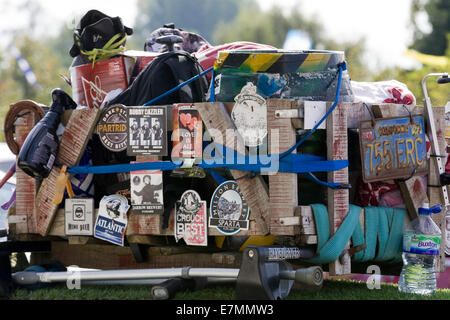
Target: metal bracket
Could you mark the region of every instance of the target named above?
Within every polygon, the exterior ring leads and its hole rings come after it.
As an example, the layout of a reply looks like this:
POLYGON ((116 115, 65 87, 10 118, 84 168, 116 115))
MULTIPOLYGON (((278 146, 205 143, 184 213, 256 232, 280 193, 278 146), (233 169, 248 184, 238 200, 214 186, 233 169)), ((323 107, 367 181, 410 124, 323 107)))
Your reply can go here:
POLYGON ((12 224, 25 223, 27 222, 27 216, 25 215, 10 215, 12 216, 8 216, 8 224, 12 224))

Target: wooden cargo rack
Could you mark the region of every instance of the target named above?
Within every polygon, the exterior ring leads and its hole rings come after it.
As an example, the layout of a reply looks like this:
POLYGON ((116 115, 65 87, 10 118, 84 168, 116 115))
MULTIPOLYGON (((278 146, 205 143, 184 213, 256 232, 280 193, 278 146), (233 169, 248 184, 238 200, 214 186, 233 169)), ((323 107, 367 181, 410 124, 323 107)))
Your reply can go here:
MULTIPOLYGON (((56 259, 67 265, 76 265, 84 267, 109 269, 120 268, 177 267, 188 265, 199 267, 239 267, 240 256, 237 249, 221 249, 210 245, 204 248, 186 246, 173 243, 174 227, 174 211, 170 216, 168 228, 162 229, 162 215, 136 215, 129 211, 126 235, 129 246, 118 247, 91 237, 66 237, 64 229, 64 210, 53 204, 54 182, 60 170, 56 165, 47 179, 38 187, 35 180, 25 175, 21 170, 17 169, 17 205, 9 211, 11 215, 26 216, 26 222, 18 223, 11 227, 11 237, 18 239, 48 239, 52 241, 51 258, 56 259)), ((245 177, 245 172, 232 170, 231 174, 237 182, 250 208, 250 225, 248 230, 242 230, 232 236, 273 236, 275 243, 313 246, 317 245, 317 234, 311 207, 303 204, 299 206, 297 174, 289 173, 262 174, 255 177, 245 177)), ((296 142, 297 130, 307 130, 312 128, 304 112, 312 104, 288 99, 267 99, 267 127, 278 131, 268 132, 268 151, 273 137, 279 152, 287 150, 296 142)), ((328 160, 348 159, 349 148, 359 148, 348 144, 348 129, 356 129, 359 121, 370 119, 367 107, 364 103, 341 102, 327 119, 325 127, 328 160)), ((93 132, 100 115, 100 109, 66 111, 67 124, 61 140, 57 163, 72 166, 77 165, 84 149, 93 132)), ((418 177, 414 176, 407 180, 398 182, 409 216, 405 224, 416 216, 417 209, 425 201, 431 205, 442 203, 437 188, 425 188, 418 177)), ((194 104, 201 116, 206 129, 216 129, 225 136, 227 129, 235 129, 230 116, 233 103, 212 102, 194 104)), ((347 215, 352 198, 348 189, 328 189, 326 201, 331 234, 335 232, 347 215)), ((401 105, 381 104, 372 106, 372 112, 377 117, 409 116, 408 111, 401 105)), ((328 269, 332 276, 352 273, 351 256, 347 253, 338 260, 331 262, 328 269)), ((443 107, 433 107, 441 150, 445 150, 445 111, 443 107)), ((351 167, 328 173, 328 181, 346 184, 355 181, 351 167)), ((445 271, 445 243, 446 235, 444 212, 433 216, 442 231, 441 257, 438 270, 445 271)), ((16 124, 16 136, 23 140, 32 127, 30 119, 24 118, 16 124)), ((225 141, 225 146, 242 151, 241 141, 235 137, 225 141)), ((430 160, 428 180, 430 184, 438 184, 438 177, 433 172, 433 165, 430 160)), ((424 115, 423 107, 408 106, 410 113, 424 115)), ((225 236, 214 228, 208 228, 208 236, 225 236)), ((141 157, 139 161, 158 160, 154 157, 141 157)), ((327 111, 333 102, 325 102, 327 111)))

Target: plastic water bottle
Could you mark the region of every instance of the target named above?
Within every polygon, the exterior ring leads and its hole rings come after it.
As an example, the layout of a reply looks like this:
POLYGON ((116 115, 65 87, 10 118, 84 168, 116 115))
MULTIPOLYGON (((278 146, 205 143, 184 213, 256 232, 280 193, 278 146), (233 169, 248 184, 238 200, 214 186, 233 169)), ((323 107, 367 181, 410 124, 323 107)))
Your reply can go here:
POLYGON ((424 203, 418 212, 419 216, 406 226, 403 235, 403 267, 400 276, 398 288, 401 292, 418 294, 423 295, 431 295, 435 293, 436 289, 436 281, 435 264, 439 253, 441 237, 441 231, 431 218, 431 214, 441 212, 443 206, 437 205, 430 208, 428 203, 424 203))

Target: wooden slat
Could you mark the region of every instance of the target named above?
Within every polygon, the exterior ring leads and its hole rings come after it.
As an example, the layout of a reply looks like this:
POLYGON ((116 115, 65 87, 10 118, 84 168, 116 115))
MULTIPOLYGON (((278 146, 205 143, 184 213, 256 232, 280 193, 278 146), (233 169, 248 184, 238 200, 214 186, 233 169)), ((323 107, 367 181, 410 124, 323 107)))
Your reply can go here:
MULTIPOLYGON (((141 263, 137 263, 129 247, 122 247, 113 245, 103 244, 71 245, 64 241, 52 242, 51 259, 59 261, 65 265, 76 265, 80 267, 108 270, 121 269, 161 268, 175 268, 188 266, 200 268, 224 268, 223 263, 218 263, 213 260, 211 253, 184 253, 169 255, 160 255, 152 256, 155 250, 150 248, 147 251, 148 257, 147 261, 141 263)), ((227 264, 227 267, 239 267, 239 262, 237 258, 232 264, 227 264)))
MULTIPOLYGON (((78 164, 82 156, 100 115, 100 109, 90 109, 88 110, 77 110, 73 111, 65 130, 62 136, 56 161, 57 164, 61 165, 74 166, 78 164)), ((44 236, 48 234, 57 210, 58 206, 53 204, 56 178, 61 170, 54 166, 48 178, 44 179, 36 197, 35 208, 35 215, 37 219, 37 229, 38 233, 44 236)))
MULTIPOLYGON (((36 180, 25 173, 16 165, 16 200, 15 204, 16 208, 16 215, 25 215, 27 218, 27 222, 16 224, 15 230, 16 234, 32 233, 36 233, 36 221, 34 213, 33 215, 34 207, 34 200, 36 193, 36 180)), ((15 127, 16 143, 21 147, 25 141, 28 134, 35 125, 34 114, 29 114, 16 120, 15 127)))
MULTIPOLYGON (((269 197, 267 188, 261 176, 253 178, 241 178, 248 173, 241 171, 231 170, 232 175, 236 179, 240 178, 237 182, 243 195, 249 206, 251 215, 255 218, 257 229, 252 231, 258 234, 265 235, 269 233, 269 228, 268 224, 270 207, 269 197)), ((199 111, 207 130, 220 132, 223 138, 223 144, 229 148, 243 152, 244 148, 242 139, 236 139, 234 135, 227 139, 227 130, 236 130, 229 115, 222 103, 199 103, 195 105, 199 111)))
MULTIPOLYGON (((269 175, 270 218, 270 233, 273 235, 295 235, 295 230, 294 226, 287 226, 281 223, 280 217, 293 217, 295 209, 298 204, 298 195, 297 174, 287 173, 278 173, 269 175)), ((295 100, 279 99, 268 99, 267 102, 268 151, 271 154, 278 154, 287 150, 296 143, 296 132, 292 125, 291 119, 275 118, 275 111, 296 108, 298 104, 295 100)))
MULTIPOLYGON (((446 259, 445 250, 446 240, 447 234, 445 216, 446 213, 444 208, 441 213, 431 215, 432 218, 441 230, 441 240, 440 255, 437 264, 437 271, 441 272, 445 272, 445 257, 446 259)), ((439 146, 439 150, 441 154, 444 154, 446 149, 445 134, 445 107, 432 107, 435 123, 436 133, 439 146)), ((440 185, 440 178, 438 174, 437 163, 431 158, 429 162, 429 167, 428 184, 433 185, 440 185)), ((442 192, 440 188, 428 187, 430 207, 437 204, 444 204, 444 200, 442 197, 442 192)), ((442 163, 445 159, 441 158, 442 163)))
MULTIPOLYGON (((328 160, 343 160, 348 159, 347 115, 346 105, 339 103, 335 110, 327 117, 327 156, 328 160)), ((349 211, 349 190, 345 189, 328 189, 328 209, 330 228, 330 236, 332 236, 342 223, 349 211)), ((341 263, 339 259, 329 264, 329 271, 330 275, 342 275, 351 273, 351 263, 350 258, 347 254, 341 263)), ((349 180, 348 173, 348 167, 340 170, 328 172, 328 181, 333 182, 347 184, 349 180)), ((327 110, 332 107, 332 103, 327 103, 327 110)), ((346 247, 348 250, 349 243, 346 247)))
POLYGON ((305 235, 316 235, 316 228, 314 220, 314 218, 311 206, 298 206, 295 213, 300 219, 299 233, 305 235))

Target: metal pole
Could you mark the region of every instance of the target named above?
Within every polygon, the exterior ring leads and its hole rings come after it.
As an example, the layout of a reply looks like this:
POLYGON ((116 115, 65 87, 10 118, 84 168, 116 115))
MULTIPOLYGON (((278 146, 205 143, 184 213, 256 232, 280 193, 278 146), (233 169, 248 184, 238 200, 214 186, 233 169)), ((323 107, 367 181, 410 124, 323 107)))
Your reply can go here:
POLYGON ((40 282, 44 283, 65 282, 69 279, 73 279, 75 274, 80 281, 124 280, 162 279, 173 278, 184 278, 186 279, 200 277, 231 278, 236 279, 239 273, 239 269, 215 268, 195 268, 185 267, 183 268, 149 269, 116 270, 102 271, 91 271, 69 272, 44 272, 40 273, 32 272, 19 272, 12 275, 14 280, 20 284, 32 284, 40 282))

